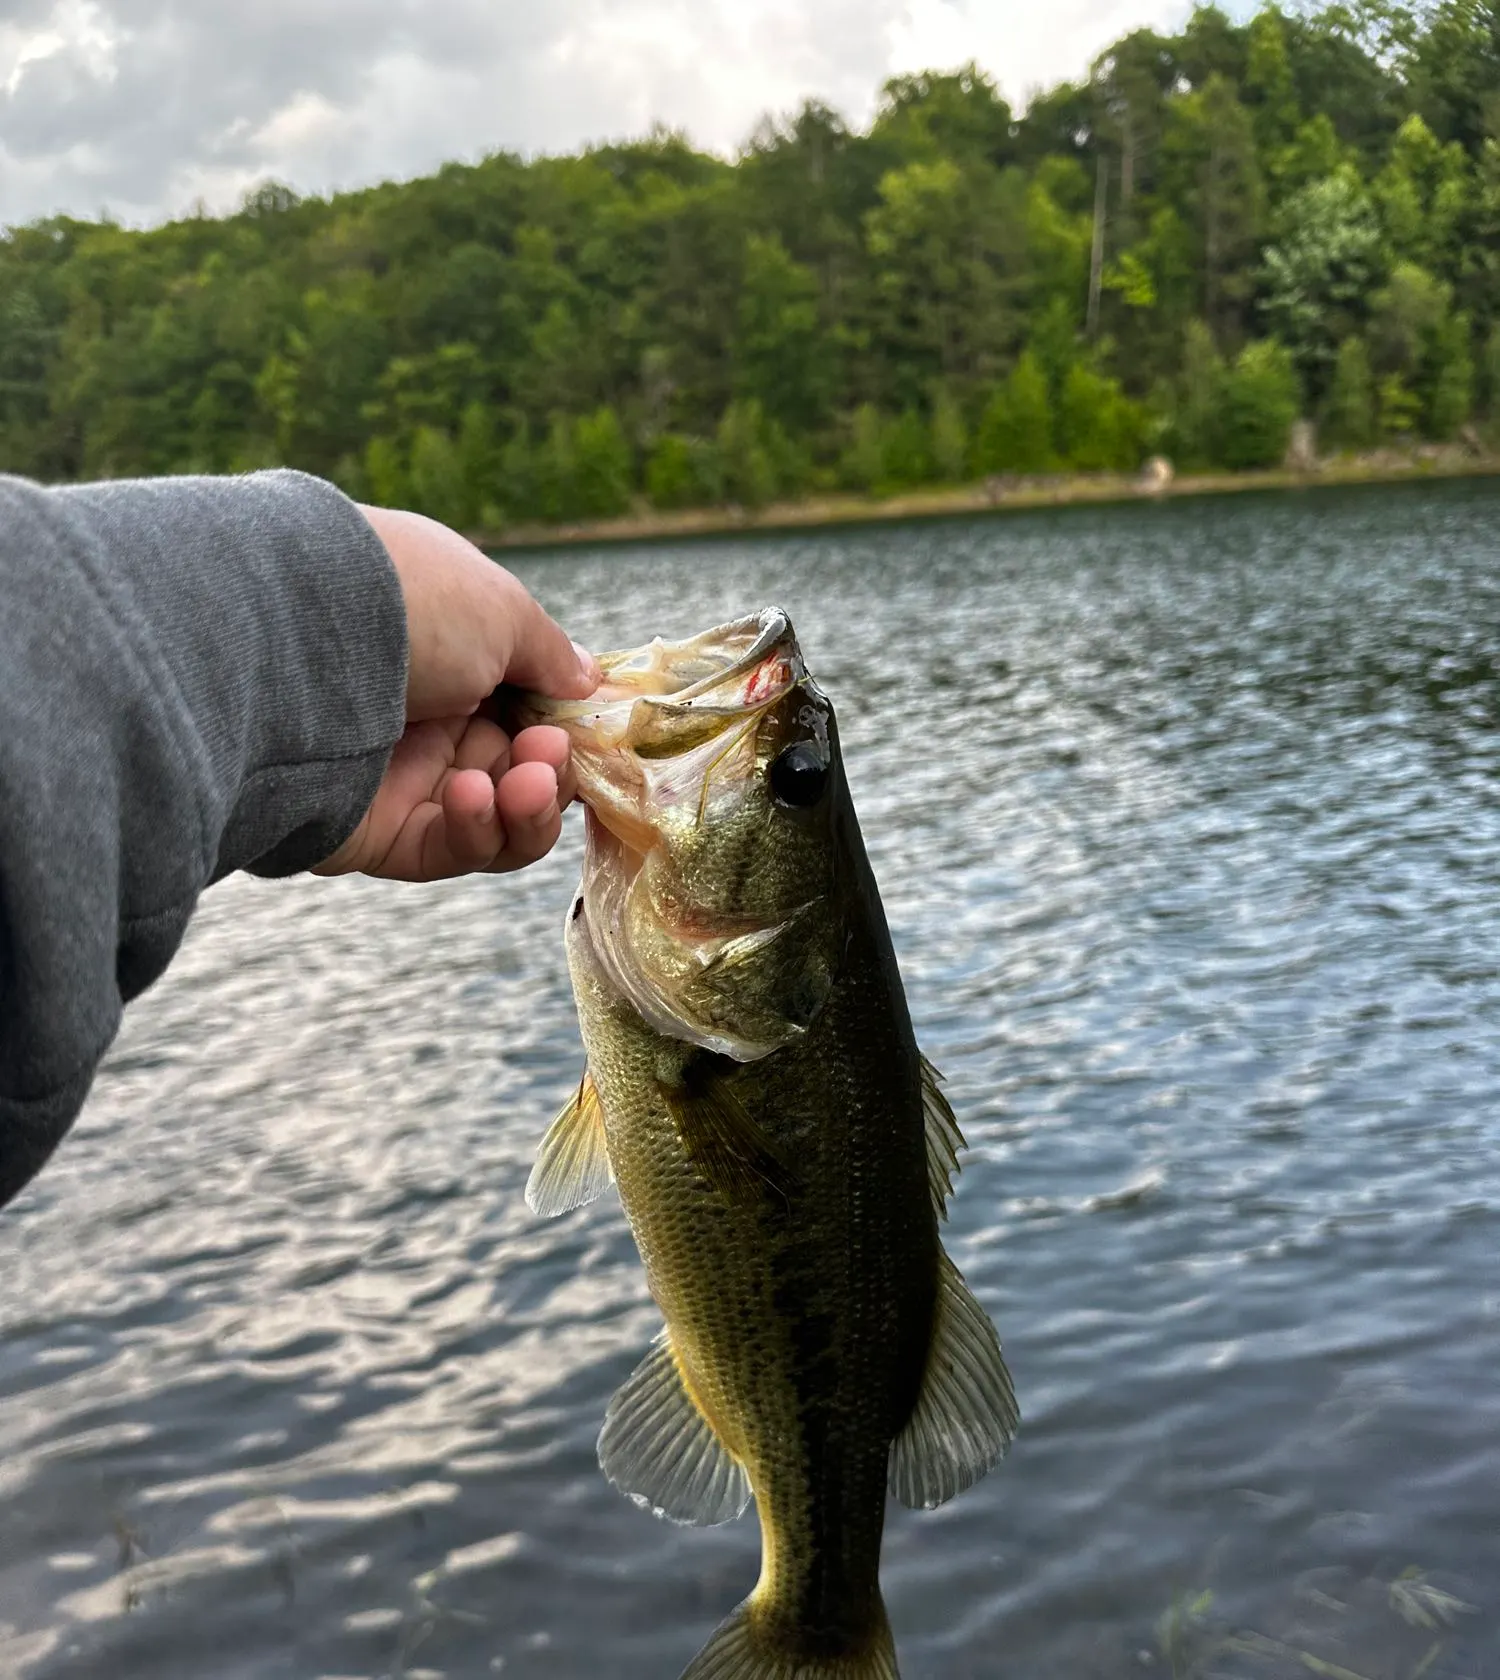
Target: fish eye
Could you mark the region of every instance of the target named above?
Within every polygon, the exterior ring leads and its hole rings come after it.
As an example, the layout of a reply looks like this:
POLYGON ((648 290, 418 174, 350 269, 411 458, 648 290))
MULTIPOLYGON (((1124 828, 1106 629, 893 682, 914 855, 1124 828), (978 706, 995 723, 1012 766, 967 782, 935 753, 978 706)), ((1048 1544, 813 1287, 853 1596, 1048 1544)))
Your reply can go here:
POLYGON ((771 764, 769 774, 771 792, 778 803, 784 806, 806 809, 816 805, 823 796, 828 782, 829 766, 825 755, 818 745, 809 741, 800 741, 785 749, 771 764))

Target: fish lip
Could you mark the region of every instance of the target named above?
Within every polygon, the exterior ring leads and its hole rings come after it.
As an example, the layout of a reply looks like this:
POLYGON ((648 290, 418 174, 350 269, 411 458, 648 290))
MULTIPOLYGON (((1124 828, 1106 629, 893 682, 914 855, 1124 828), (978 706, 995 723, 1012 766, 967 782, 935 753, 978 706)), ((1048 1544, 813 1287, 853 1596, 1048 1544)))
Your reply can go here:
MULTIPOLYGON (((600 726, 607 713, 644 701, 690 708, 706 695, 715 694, 740 675, 747 678, 779 652, 787 663, 786 679, 780 691, 806 678, 806 669, 788 612, 779 606, 772 605, 677 642, 665 642, 658 638, 642 646, 599 655, 598 663, 604 676, 599 688, 588 698, 561 700, 531 692, 513 694, 510 710, 519 724, 552 723, 586 730, 600 726), (628 680, 630 662, 683 650, 698 644, 727 643, 742 637, 751 638, 745 650, 693 682, 680 686, 626 688, 626 692, 601 698, 615 673, 628 680)), ((766 702, 746 699, 746 709, 766 702)))
POLYGON ((733 632, 743 626, 756 625, 755 639, 745 653, 718 671, 685 688, 664 696, 677 704, 689 704, 704 693, 720 688, 726 681, 739 674, 749 675, 779 650, 784 650, 793 669, 792 680, 803 673, 801 655, 787 611, 773 604, 756 614, 716 627, 695 640, 706 640, 733 632))

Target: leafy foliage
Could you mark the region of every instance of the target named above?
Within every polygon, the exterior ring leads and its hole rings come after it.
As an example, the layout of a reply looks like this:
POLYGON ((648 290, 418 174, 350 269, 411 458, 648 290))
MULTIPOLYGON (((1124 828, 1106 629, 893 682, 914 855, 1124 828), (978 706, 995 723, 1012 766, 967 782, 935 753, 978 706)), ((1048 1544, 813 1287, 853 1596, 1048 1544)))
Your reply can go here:
POLYGON ((1203 5, 1172 35, 1137 29, 1106 50, 1080 80, 1040 94, 1019 117, 977 66, 892 79, 865 133, 817 102, 763 123, 734 164, 698 152, 674 133, 530 162, 503 153, 420 180, 316 199, 268 182, 225 219, 197 216, 143 232, 60 217, 0 233, 0 468, 53 479, 297 464, 374 500, 411 503, 463 527, 615 516, 643 498, 663 509, 727 502, 751 508, 822 485, 885 494, 977 475, 1133 468, 1148 448, 1167 448, 1183 467, 1239 467, 1277 460, 1303 403, 1336 448, 1500 423, 1500 33, 1477 0, 1264 6, 1243 23, 1203 5), (1102 249, 1094 269, 1095 200, 1103 189, 1102 249))

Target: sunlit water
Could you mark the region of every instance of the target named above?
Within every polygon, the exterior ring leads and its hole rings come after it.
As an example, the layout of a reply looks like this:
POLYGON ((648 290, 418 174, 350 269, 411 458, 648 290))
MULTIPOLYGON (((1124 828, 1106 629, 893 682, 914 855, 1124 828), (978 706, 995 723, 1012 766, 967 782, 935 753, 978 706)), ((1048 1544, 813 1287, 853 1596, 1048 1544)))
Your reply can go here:
MULTIPOLYGON (((1007 1465, 938 1513, 891 1512, 883 1577, 907 1677, 1305 1676, 1304 1653, 1370 1680, 1500 1675, 1500 489, 1466 486, 1172 505, 521 559, 520 569, 574 632, 603 647, 692 630, 774 600, 787 605, 840 716, 849 768, 924 1047, 945 1072, 971 1146, 954 1207, 950 1246, 1003 1333, 1027 1422, 1007 1465)), ((707 1532, 659 1524, 613 1492, 593 1461, 601 1414, 657 1323, 614 1198, 550 1224, 529 1215, 521 1193, 535 1141, 581 1070, 559 930, 579 856, 578 823, 557 855, 524 876, 426 888, 236 880, 211 892, 169 976, 138 1005, 67 1147, 0 1224, 0 1677, 599 1677, 670 1680, 755 1577, 754 1520, 707 1532)))

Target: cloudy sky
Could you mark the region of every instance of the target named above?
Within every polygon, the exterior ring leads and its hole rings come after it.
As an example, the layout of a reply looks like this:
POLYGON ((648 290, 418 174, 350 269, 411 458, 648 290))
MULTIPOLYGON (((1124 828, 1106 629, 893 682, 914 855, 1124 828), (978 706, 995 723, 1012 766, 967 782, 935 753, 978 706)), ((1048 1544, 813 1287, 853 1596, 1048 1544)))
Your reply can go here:
POLYGON ((979 60, 1018 106, 1029 90, 1081 72, 1095 51, 1130 26, 1174 24, 1186 13, 1186 0, 0 0, 0 224, 60 211, 142 223, 187 210, 200 197, 212 209, 230 208, 249 184, 273 175, 306 192, 419 174, 450 158, 474 159, 497 147, 531 153, 642 133, 657 121, 685 129, 700 144, 731 153, 766 110, 786 110, 813 94, 862 121, 882 79, 893 72, 979 60))

